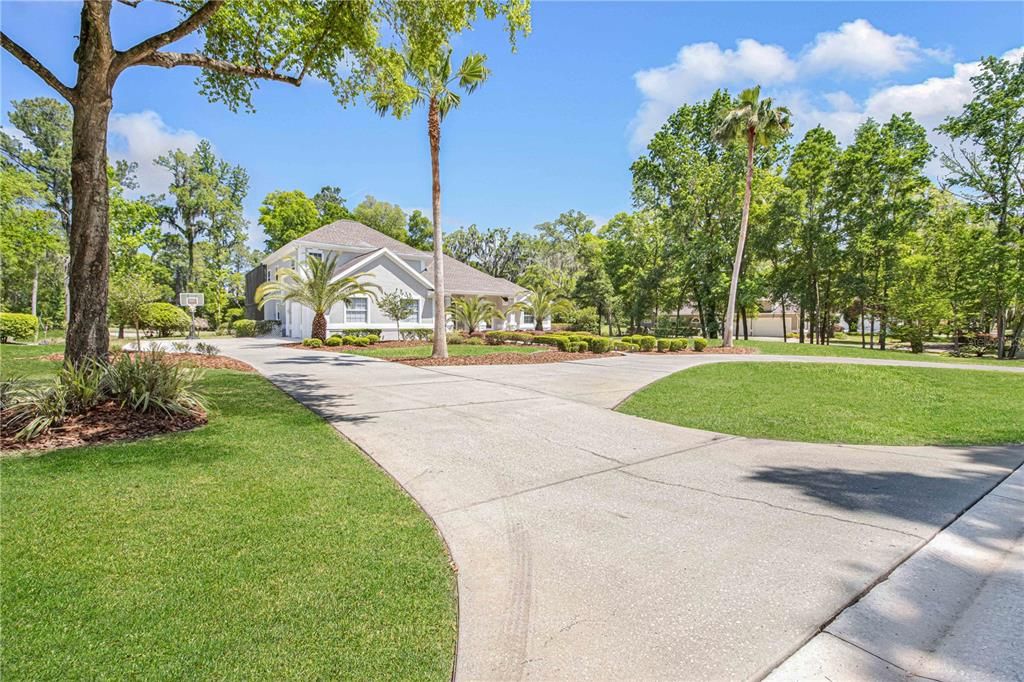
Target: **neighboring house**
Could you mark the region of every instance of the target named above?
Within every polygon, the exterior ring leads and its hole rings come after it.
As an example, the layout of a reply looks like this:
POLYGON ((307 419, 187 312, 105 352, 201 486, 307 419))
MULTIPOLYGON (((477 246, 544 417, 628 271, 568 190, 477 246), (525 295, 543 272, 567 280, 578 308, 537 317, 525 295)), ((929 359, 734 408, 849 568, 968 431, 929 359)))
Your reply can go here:
MULTIPOLYGON (((355 221, 341 220, 324 226, 290 242, 264 258, 260 265, 246 275, 246 317, 250 319, 271 319, 280 321, 283 337, 305 338, 311 335, 313 311, 297 303, 267 302, 262 310, 254 303, 255 291, 261 282, 274 280, 279 269, 299 266, 310 256, 323 258, 328 254, 337 254, 338 277, 366 273, 373 276, 366 280, 381 288, 383 294, 401 288, 411 299, 408 316, 399 323, 402 330, 433 329, 433 253, 419 250, 355 221)), ((446 309, 452 297, 479 296, 493 300, 502 311, 527 296, 526 290, 507 280, 493 277, 446 255, 444 265, 446 309)), ((333 308, 328 315, 328 333, 343 333, 351 329, 381 328, 386 338, 396 338, 396 325, 378 309, 373 296, 358 296, 333 308)), ((533 318, 522 311, 514 311, 505 319, 491 320, 488 329, 533 329, 535 325, 533 318)))

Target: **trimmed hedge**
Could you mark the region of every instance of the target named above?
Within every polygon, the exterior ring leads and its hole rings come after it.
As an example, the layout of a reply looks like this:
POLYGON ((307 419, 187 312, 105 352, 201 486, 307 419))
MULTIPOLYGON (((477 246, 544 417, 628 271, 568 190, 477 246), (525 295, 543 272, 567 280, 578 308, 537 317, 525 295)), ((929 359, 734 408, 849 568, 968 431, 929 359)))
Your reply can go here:
POLYGON ((317 338, 307 338, 302 341, 302 345, 307 347, 314 348, 318 348, 323 346, 323 342, 317 338))
POLYGON ((352 345, 357 337, 350 335, 345 335, 342 339, 342 345, 352 345))
POLYGON ((370 327, 365 329, 347 329, 343 330, 346 335, 350 335, 354 337, 378 336, 378 340, 382 335, 382 329, 378 328, 374 329, 370 327))
POLYGON ((187 331, 190 326, 190 316, 180 308, 172 304, 164 302, 146 304, 142 309, 141 322, 143 328, 155 332, 160 336, 168 336, 172 333, 187 331))
POLYGON ((581 353, 589 351, 589 344, 585 341, 570 342, 571 352, 577 353, 581 353))
POLYGON ((237 337, 250 337, 256 335, 256 321, 247 319, 243 319, 239 320, 236 320, 231 327, 237 337))
POLYGON ((500 345, 507 342, 524 343, 533 343, 537 337, 526 332, 508 331, 494 330, 496 331, 489 331, 484 334, 484 339, 488 345, 500 345))
POLYGON ((707 340, 702 337, 693 337, 693 347, 694 351, 701 352, 706 348, 708 344, 707 340))
POLYGON ((670 350, 671 343, 669 339, 657 339, 656 347, 658 352, 666 352, 670 350))
POLYGON ((35 337, 39 324, 38 318, 32 314, 24 313, 20 313, 0 312, 0 342, 6 343, 11 339, 30 339, 35 337))
POLYGON ((329 347, 339 347, 342 343, 342 339, 337 336, 330 336, 323 344, 329 347))
POLYGON ((482 338, 478 337, 471 337, 465 340, 465 345, 484 345, 486 341, 482 338))
POLYGON ((670 343, 670 351, 674 352, 681 351, 685 351, 687 348, 687 339, 672 339, 670 343))
POLYGON ((612 342, 609 338, 595 337, 588 340, 588 343, 590 351, 596 353, 608 353, 612 348, 612 342))

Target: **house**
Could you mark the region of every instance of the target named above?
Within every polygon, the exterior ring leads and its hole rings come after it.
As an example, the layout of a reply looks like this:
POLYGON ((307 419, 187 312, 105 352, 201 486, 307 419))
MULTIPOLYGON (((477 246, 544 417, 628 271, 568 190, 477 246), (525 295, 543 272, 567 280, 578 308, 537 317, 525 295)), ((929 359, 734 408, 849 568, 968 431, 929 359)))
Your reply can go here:
MULTIPOLYGON (((299 303, 268 301, 261 310, 255 303, 255 290, 262 282, 274 280, 279 269, 300 266, 309 256, 322 258, 329 254, 337 255, 338 277, 366 273, 372 276, 368 279, 385 293, 398 289, 403 290, 411 300, 408 316, 399 323, 402 330, 433 329, 433 253, 416 249, 356 221, 340 220, 319 228, 287 244, 265 257, 260 264, 246 275, 246 318, 280 320, 282 336, 299 339, 311 336, 313 311, 299 303)), ((446 308, 453 297, 480 296, 491 300, 503 311, 524 298, 528 291, 510 281, 493 277, 446 255, 444 265, 446 308)), ((380 311, 373 296, 357 296, 335 306, 327 316, 328 334, 343 334, 348 330, 372 328, 384 330, 384 338, 397 338, 396 324, 380 311)), ((507 318, 491 320, 488 329, 534 329, 533 317, 518 309, 508 314, 507 318)))

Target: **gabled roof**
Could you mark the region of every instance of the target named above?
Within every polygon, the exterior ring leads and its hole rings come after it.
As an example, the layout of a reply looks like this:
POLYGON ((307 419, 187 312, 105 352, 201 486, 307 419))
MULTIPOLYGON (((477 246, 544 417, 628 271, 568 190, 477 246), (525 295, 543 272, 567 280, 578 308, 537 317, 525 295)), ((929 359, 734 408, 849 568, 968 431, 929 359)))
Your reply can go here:
MULTIPOLYGON (((277 254, 285 255, 299 242, 333 245, 355 249, 367 249, 373 251, 343 265, 346 271, 356 262, 367 263, 363 259, 382 248, 394 255, 404 257, 418 257, 427 262, 427 269, 421 274, 429 283, 433 281, 432 253, 420 250, 353 220, 339 220, 319 228, 291 242, 264 259, 264 263, 274 259, 277 254)), ((523 288, 506 279, 493 277, 446 255, 444 265, 446 293, 492 295, 506 297, 514 297, 524 292, 523 288)))
POLYGON ((336 273, 333 279, 337 279, 359 271, 363 267, 381 258, 386 258, 394 263, 423 285, 429 290, 433 291, 433 284, 424 275, 417 271, 387 248, 381 248, 344 263, 342 269, 336 273))

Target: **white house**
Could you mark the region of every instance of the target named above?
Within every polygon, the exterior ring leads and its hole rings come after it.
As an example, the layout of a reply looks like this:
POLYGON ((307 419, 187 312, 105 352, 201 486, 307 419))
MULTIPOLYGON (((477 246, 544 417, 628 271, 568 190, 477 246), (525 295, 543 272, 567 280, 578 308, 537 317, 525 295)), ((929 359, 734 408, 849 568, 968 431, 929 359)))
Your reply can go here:
MULTIPOLYGON (((264 258, 259 266, 246 275, 246 318, 280 320, 282 336, 299 339, 311 336, 313 310, 296 303, 267 302, 262 310, 254 303, 255 288, 264 281, 273 281, 279 269, 299 266, 310 256, 322 258, 329 254, 337 255, 338 277, 366 273, 372 276, 369 280, 385 293, 398 289, 403 290, 412 300, 408 315, 399 325, 402 330, 433 329, 433 265, 431 253, 416 249, 356 221, 340 220, 317 229, 287 244, 264 258)), ((526 290, 507 280, 493 277, 446 255, 444 269, 446 308, 452 297, 479 296, 492 300, 500 310, 507 309, 528 295, 526 290)), ((383 330, 386 338, 396 338, 396 324, 378 309, 373 296, 358 296, 334 307, 328 314, 328 333, 344 334, 346 330, 373 328, 383 330)), ((520 310, 490 322, 488 329, 534 329, 535 323, 531 316, 520 310)))

